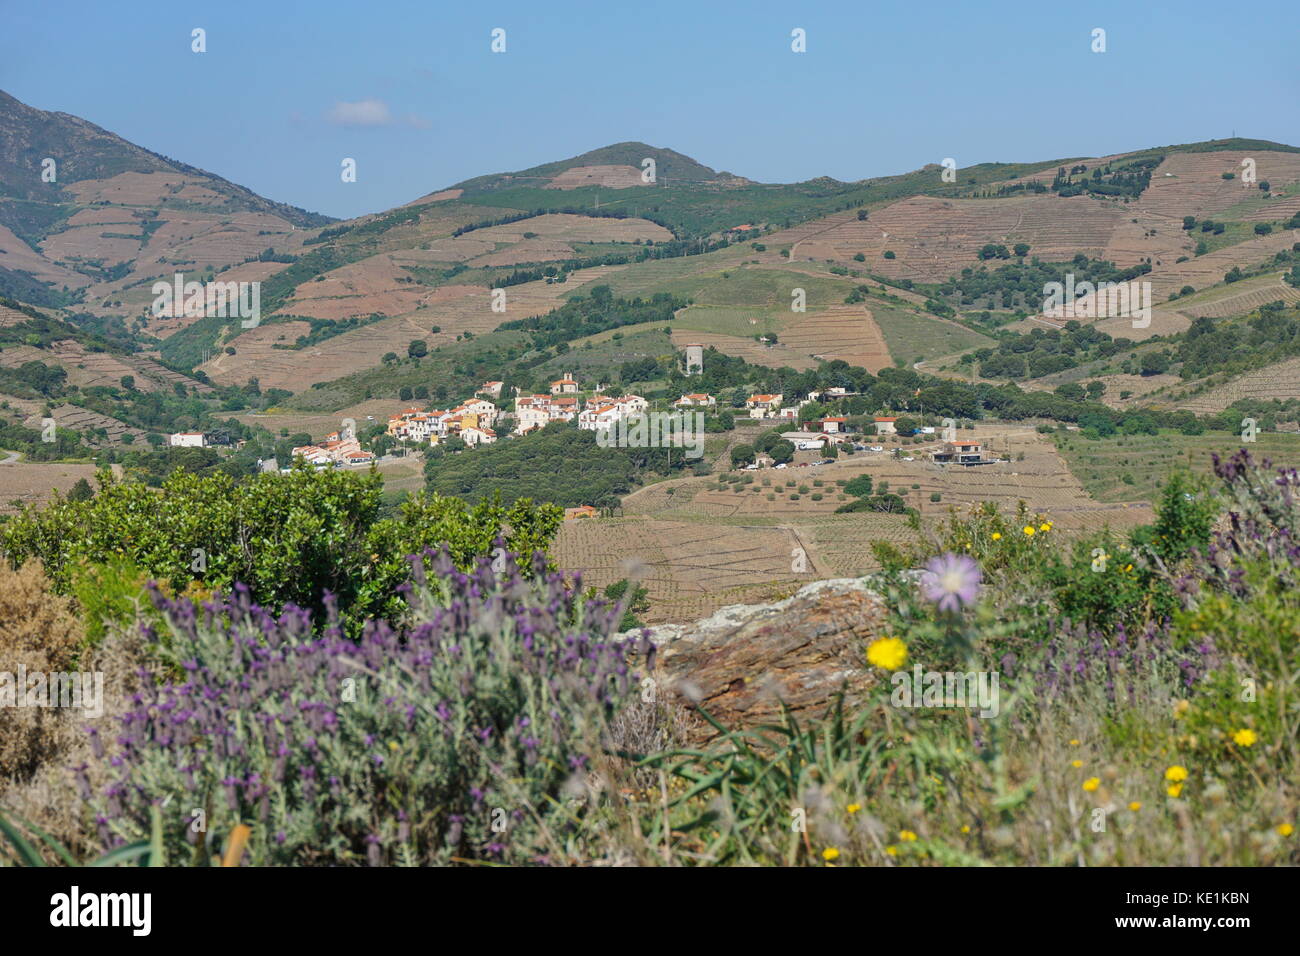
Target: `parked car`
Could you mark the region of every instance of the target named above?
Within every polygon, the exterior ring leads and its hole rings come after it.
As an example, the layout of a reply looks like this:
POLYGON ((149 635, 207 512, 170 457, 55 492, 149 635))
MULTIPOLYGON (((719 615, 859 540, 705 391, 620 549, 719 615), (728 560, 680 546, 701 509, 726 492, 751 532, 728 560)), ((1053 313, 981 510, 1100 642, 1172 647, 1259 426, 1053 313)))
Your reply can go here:
POLYGON ((787 463, 780 463, 775 465, 775 469, 784 469, 788 467, 787 463))
POLYGON ((883 452, 884 450, 883 446, 879 445, 874 445, 869 447, 872 452, 883 452))

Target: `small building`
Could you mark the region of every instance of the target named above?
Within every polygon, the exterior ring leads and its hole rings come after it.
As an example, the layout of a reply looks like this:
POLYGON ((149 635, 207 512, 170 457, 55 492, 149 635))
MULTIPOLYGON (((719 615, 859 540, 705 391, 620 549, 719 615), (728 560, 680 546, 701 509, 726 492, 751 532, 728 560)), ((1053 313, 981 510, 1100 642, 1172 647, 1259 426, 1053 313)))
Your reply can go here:
POLYGON ((475 395, 486 395, 499 400, 503 386, 503 382, 499 381, 491 381, 485 383, 476 391, 475 395))
POLYGON ((554 381, 550 383, 550 393, 553 395, 568 395, 577 393, 579 389, 578 383, 573 379, 571 375, 567 373, 562 379, 554 381))
POLYGON ((750 418, 761 419, 775 416, 780 409, 783 396, 779 394, 757 394, 749 397, 746 401, 746 408, 750 411, 750 418))
POLYGON ((460 429, 459 436, 467 445, 472 447, 477 445, 494 443, 497 439, 496 433, 491 428, 478 426, 467 426, 460 429))
POLYGON ((564 509, 564 521, 594 518, 599 517, 599 511, 595 507, 588 505, 584 505, 564 509))
POLYGON ((892 435, 897 434, 895 424, 898 418, 885 416, 875 416, 874 422, 877 435, 892 435))
POLYGON ((169 442, 170 446, 175 447, 196 447, 201 448, 207 446, 208 442, 205 434, 201 432, 189 432, 185 433, 175 433, 170 435, 169 442))
POLYGON ((992 463, 992 459, 984 458, 982 452, 982 443, 976 440, 944 441, 943 450, 932 454, 932 460, 938 463, 951 463, 965 465, 972 465, 992 463))
POLYGON ((716 401, 713 395, 702 393, 692 393, 681 396, 678 400, 674 402, 674 407, 678 408, 697 407, 712 407, 716 405, 716 401))
POLYGON ((817 422, 821 431, 828 433, 841 433, 847 430, 845 417, 828 417, 817 422))

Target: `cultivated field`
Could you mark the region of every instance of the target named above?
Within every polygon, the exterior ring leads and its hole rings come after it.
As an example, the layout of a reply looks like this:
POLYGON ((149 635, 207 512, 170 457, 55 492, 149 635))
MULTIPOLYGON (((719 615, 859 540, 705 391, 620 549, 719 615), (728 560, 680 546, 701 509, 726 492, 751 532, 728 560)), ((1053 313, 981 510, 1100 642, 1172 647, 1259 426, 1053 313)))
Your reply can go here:
POLYGON ((645 616, 648 623, 697 619, 725 605, 773 600, 793 592, 802 584, 827 575, 810 564, 807 572, 796 573, 791 570, 799 540, 791 531, 775 527, 715 526, 689 521, 660 520, 643 517, 566 521, 552 550, 560 569, 581 574, 583 584, 601 588, 627 577, 647 586, 652 610, 645 616))
POLYGON ((1300 434, 1259 433, 1255 443, 1245 446, 1239 437, 1218 433, 1193 436, 1164 432, 1157 436, 1121 436, 1091 441, 1075 434, 1061 444, 1061 452, 1090 494, 1100 501, 1110 502, 1138 498, 1153 500, 1158 493, 1160 485, 1174 468, 1184 467, 1198 474, 1212 473, 1211 452, 1225 457, 1246 446, 1256 459, 1269 458, 1277 465, 1300 465, 1300 434))
POLYGON ((1190 410, 1198 414, 1214 414, 1222 411, 1238 400, 1283 400, 1300 398, 1300 358, 1295 358, 1266 367, 1247 372, 1227 383, 1212 387, 1204 392, 1181 400, 1177 404, 1177 408, 1190 410))

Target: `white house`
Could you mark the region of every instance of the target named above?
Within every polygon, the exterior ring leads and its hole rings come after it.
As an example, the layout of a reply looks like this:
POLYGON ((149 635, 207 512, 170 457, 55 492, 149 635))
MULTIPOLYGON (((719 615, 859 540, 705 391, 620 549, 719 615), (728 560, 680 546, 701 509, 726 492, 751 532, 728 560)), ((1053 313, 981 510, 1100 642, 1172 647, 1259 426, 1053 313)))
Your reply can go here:
POLYGON ((201 432, 189 432, 187 433, 175 433, 170 435, 169 443, 173 447, 206 447, 207 443, 205 434, 201 432))
POLYGON ((460 429, 459 436, 466 444, 472 447, 477 445, 494 443, 498 438, 492 429, 486 427, 468 426, 460 429))
POLYGON ((878 416, 873 418, 877 435, 891 435, 896 434, 895 424, 898 418, 894 417, 884 417, 878 416))
POLYGON ((674 402, 674 407, 678 408, 697 407, 712 407, 716 405, 716 401, 713 395, 702 393, 692 393, 681 396, 678 400, 674 402))
POLYGON ((774 416, 781 407, 781 401, 783 397, 781 394, 757 394, 749 397, 746 401, 746 406, 749 410, 751 418, 760 419, 774 416))

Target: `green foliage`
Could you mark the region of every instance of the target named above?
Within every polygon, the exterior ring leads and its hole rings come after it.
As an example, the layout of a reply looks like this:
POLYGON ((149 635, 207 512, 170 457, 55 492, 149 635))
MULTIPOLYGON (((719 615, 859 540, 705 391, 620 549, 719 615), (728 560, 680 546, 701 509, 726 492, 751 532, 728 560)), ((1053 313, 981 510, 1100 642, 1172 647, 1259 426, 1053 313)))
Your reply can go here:
POLYGON ((60 593, 72 590, 80 569, 91 566, 79 589, 103 617, 123 608, 135 569, 181 593, 194 582, 206 589, 228 591, 236 580, 248 586, 256 602, 274 609, 289 603, 321 611, 328 590, 344 612, 374 616, 396 613, 400 606, 391 592, 409 573, 405 557, 445 542, 462 567, 492 550, 497 535, 504 535, 509 546, 527 553, 546 548, 563 518, 560 508, 520 499, 505 507, 497 498, 470 506, 457 498, 417 495, 405 500, 394 518, 381 517, 382 482, 377 473, 362 474, 300 467, 286 475, 262 474, 239 481, 220 473, 202 477, 177 470, 155 491, 141 484, 115 481, 108 472, 100 472, 98 494, 86 501, 57 500, 44 510, 28 509, 0 528, 0 547, 15 565, 39 557, 60 593), (94 587, 104 587, 104 595, 94 598, 94 587))

